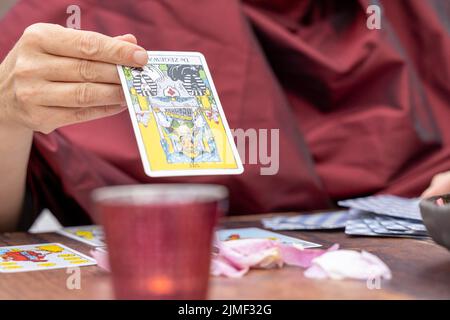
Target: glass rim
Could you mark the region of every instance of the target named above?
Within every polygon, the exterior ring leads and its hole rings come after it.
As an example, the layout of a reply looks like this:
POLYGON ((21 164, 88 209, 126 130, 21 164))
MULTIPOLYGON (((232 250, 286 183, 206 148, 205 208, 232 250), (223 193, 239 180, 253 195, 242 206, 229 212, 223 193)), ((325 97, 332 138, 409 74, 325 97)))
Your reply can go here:
POLYGON ((166 183, 158 184, 145 184, 121 185, 101 187, 93 190, 91 194, 92 200, 96 203, 108 202, 117 203, 126 203, 129 205, 140 205, 144 204, 171 203, 170 201, 165 201, 160 197, 168 196, 172 199, 184 200, 176 202, 183 203, 193 202, 198 203, 205 203, 225 200, 229 194, 228 189, 224 186, 216 184, 212 184, 178 183, 174 184, 166 183), (139 200, 134 203, 126 200, 129 198, 139 200))

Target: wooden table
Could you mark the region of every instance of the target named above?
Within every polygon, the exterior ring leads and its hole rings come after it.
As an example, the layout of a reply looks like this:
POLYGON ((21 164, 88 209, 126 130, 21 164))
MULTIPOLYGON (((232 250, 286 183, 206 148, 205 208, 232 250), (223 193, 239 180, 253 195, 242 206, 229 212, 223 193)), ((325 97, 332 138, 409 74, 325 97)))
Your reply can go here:
MULTIPOLYGON (((211 277, 210 299, 429 299, 450 299, 450 252, 429 240, 358 237, 347 237, 342 230, 329 232, 281 232, 288 235, 319 243, 327 247, 336 242, 346 249, 366 250, 379 256, 393 271, 393 280, 382 282, 380 289, 369 289, 365 281, 345 280, 341 281, 331 280, 312 280, 304 277, 302 268, 286 267, 274 270, 253 270, 241 279, 234 279, 211 277)), ((109 274, 96 266, 81 268, 81 289, 68 290, 66 286, 68 275, 65 269, 9 274, 0 274, 0 299, 113 299, 109 274)), ((0 246, 30 244, 48 242, 59 242, 87 254, 90 247, 77 241, 52 233, 42 234, 8 233, 0 235, 0 246)), ((263 215, 226 218, 222 224, 227 227, 261 227, 259 220, 263 215)))

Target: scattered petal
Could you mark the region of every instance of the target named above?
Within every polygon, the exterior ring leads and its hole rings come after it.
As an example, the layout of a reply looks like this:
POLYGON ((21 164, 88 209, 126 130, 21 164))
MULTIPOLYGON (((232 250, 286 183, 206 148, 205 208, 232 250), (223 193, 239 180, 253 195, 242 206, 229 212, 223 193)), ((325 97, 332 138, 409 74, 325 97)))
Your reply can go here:
POLYGON ((92 257, 97 261, 97 265, 103 269, 109 272, 110 270, 108 255, 108 253, 105 249, 101 248, 97 248, 95 249, 90 251, 92 257))
POLYGON ((270 239, 239 239, 220 242, 218 240, 215 244, 217 251, 212 260, 211 267, 211 275, 221 275, 229 277, 240 277, 246 273, 251 268, 262 268, 266 269, 273 268, 280 268, 285 263, 289 265, 305 268, 310 267, 313 260, 325 253, 340 248, 337 244, 327 250, 321 249, 304 249, 303 247, 284 244, 270 239))
POLYGON ((340 245, 335 244, 327 250, 321 249, 301 249, 297 247, 289 245, 284 244, 280 244, 281 253, 283 260, 286 264, 299 267, 306 268, 310 267, 312 260, 329 251, 333 251, 338 249, 340 245))
POLYGON ((324 279, 328 278, 328 276, 326 272, 319 266, 317 265, 312 265, 311 267, 307 269, 304 273, 305 277, 315 279, 324 279))
POLYGON ((387 265, 374 255, 365 251, 359 252, 351 250, 339 250, 335 251, 330 251, 316 258, 312 262, 313 271, 308 269, 305 273, 305 276, 312 278, 323 278, 323 274, 317 271, 320 269, 328 278, 341 280, 339 279, 349 278, 363 280, 377 278, 391 279, 391 272, 387 265))
POLYGON ((218 244, 219 254, 225 260, 231 263, 231 265, 238 269, 243 269, 251 267, 269 268, 276 267, 281 267, 283 263, 280 252, 275 241, 264 239, 244 239, 240 240, 235 240, 225 241, 218 244))
POLYGON ((248 272, 249 268, 238 269, 232 266, 232 265, 222 258, 218 256, 214 256, 211 261, 211 269, 210 271, 211 275, 216 276, 223 276, 233 278, 239 278, 241 277, 248 272))

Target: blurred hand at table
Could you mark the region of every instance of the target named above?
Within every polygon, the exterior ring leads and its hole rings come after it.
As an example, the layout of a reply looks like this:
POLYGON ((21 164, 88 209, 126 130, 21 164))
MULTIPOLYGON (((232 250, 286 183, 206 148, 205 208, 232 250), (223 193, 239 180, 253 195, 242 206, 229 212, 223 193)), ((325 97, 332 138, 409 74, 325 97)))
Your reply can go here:
POLYGON ((434 176, 429 187, 422 193, 421 197, 426 198, 443 194, 450 193, 450 171, 440 173, 434 176))
POLYGON ((48 133, 61 126, 90 120, 115 114, 124 110, 126 104, 115 64, 139 67, 147 63, 147 52, 136 44, 136 37, 129 35, 113 38, 94 32, 74 30, 51 24, 40 23, 32 25, 26 29, 22 36, 0 66, 0 124, 15 125, 44 133, 48 133))

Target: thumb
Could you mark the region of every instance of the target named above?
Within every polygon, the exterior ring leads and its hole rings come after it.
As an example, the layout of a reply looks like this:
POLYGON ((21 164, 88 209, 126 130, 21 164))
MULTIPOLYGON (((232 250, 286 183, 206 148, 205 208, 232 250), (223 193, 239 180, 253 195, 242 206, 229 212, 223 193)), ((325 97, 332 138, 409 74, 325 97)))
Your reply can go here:
POLYGON ((427 188, 421 195, 420 198, 422 198, 422 199, 431 197, 435 194, 434 189, 433 187, 431 187, 427 188))
POLYGON ((429 187, 422 193, 421 198, 428 198, 434 196, 442 195, 443 194, 448 193, 450 187, 444 184, 434 184, 429 187))

